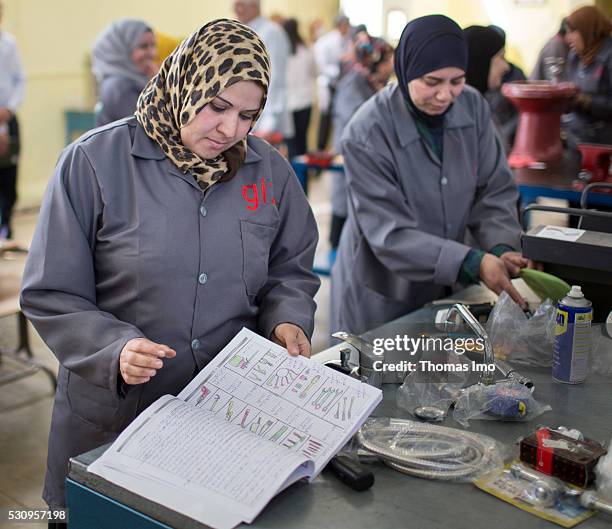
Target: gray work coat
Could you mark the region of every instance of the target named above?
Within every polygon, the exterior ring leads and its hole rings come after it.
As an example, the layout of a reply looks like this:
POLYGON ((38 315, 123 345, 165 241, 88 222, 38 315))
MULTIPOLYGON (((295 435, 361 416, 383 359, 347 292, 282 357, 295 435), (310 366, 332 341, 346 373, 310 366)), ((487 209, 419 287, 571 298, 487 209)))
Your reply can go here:
POLYGON ((98 102, 96 106, 96 110, 95 123, 96 127, 102 126, 122 118, 133 115, 136 109, 138 98, 144 86, 132 79, 118 75, 114 75, 106 78, 98 84, 98 102))
POLYGON ((501 144, 494 131, 488 104, 476 90, 466 86, 447 114, 444 130, 442 164, 421 138, 398 87, 396 83, 383 89, 361 106, 345 130, 342 143, 349 195, 349 215, 342 234, 336 263, 332 272, 332 314, 331 331, 342 330, 361 333, 416 309, 444 295, 447 289, 455 284, 462 262, 470 248, 463 242, 468 228, 481 248, 487 250, 500 243, 519 249, 521 229, 517 219, 518 193, 501 144))
MULTIPOLYGON (((334 98, 333 113, 333 145, 336 152, 341 153, 341 140, 344 129, 359 107, 376 92, 363 73, 353 70, 339 80, 334 98)), ((347 217, 347 196, 345 176, 340 172, 333 172, 331 191, 332 213, 337 216, 347 217)))
POLYGON ((268 338, 277 324, 288 321, 301 327, 311 337, 319 278, 311 272, 318 237, 315 221, 300 184, 286 160, 263 140, 249 136, 246 161, 231 181, 218 183, 203 194, 192 175, 181 173, 132 117, 92 131, 65 149, 46 192, 24 274, 21 297, 21 308, 61 363, 52 418, 44 498, 51 507, 65 506, 63 483, 69 458, 112 440, 146 407, 163 394, 177 394, 228 342, 244 325, 268 338), (177 357, 164 360, 164 367, 146 384, 128 386, 122 382, 118 369, 119 354, 127 341, 141 336, 176 349, 177 357))
POLYGON ((563 123, 571 146, 580 143, 589 143, 612 144, 612 37, 606 37, 591 64, 585 65, 573 51, 569 52, 567 64, 565 68, 565 76, 567 80, 577 85, 583 93, 589 96, 591 100, 588 110, 580 108, 574 108, 563 123))

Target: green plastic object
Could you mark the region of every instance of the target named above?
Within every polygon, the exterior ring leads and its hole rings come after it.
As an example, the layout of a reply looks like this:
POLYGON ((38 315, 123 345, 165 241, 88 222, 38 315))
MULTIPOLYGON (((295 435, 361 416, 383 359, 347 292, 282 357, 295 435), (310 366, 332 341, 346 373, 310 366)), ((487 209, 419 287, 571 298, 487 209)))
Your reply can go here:
POLYGON ((524 268, 520 270, 520 276, 531 289, 543 300, 549 297, 555 304, 567 295, 571 288, 569 284, 563 280, 553 275, 533 269, 524 268))

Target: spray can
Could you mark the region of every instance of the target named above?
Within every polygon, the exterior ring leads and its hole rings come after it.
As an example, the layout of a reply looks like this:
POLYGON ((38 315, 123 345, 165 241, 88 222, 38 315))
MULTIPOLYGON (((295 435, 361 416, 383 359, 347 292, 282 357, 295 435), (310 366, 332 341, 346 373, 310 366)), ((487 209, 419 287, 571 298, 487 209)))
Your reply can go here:
POLYGON ((572 384, 578 384, 584 382, 587 374, 591 345, 592 303, 584 297, 580 286, 572 286, 570 292, 558 303, 557 310, 553 359, 552 376, 555 381, 572 384))

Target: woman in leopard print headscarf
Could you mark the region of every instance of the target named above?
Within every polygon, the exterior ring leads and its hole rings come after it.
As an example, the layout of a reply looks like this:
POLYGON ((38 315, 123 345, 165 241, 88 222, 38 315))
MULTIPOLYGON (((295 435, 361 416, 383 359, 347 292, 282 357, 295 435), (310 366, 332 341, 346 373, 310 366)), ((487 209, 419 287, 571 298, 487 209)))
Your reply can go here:
POLYGON ((47 189, 23 277, 21 307, 60 362, 58 383, 50 434, 44 498, 51 508, 66 506, 64 485, 69 459, 115 439, 137 415, 164 394, 177 394, 245 327, 286 347, 290 354, 309 356, 319 281, 312 268, 317 241, 316 222, 304 193, 288 161, 264 140, 248 133, 264 107, 271 66, 263 43, 251 29, 231 20, 216 20, 204 26, 185 40, 165 62, 140 96, 136 114, 88 132, 63 150, 47 189))
POLYGON ((265 103, 270 76, 270 62, 265 46, 257 34, 249 27, 230 19, 219 19, 206 24, 182 42, 164 62, 158 75, 151 79, 138 100, 136 116, 150 138, 154 140, 181 171, 191 173, 197 180, 201 188, 205 189, 220 180, 230 180, 243 162, 246 152, 246 140, 242 139, 217 156, 211 159, 203 159, 183 144, 181 140, 181 129, 188 126, 199 112, 219 94, 231 86, 241 81, 252 81, 262 86, 264 92, 258 112, 253 118, 251 126, 260 115, 265 103))

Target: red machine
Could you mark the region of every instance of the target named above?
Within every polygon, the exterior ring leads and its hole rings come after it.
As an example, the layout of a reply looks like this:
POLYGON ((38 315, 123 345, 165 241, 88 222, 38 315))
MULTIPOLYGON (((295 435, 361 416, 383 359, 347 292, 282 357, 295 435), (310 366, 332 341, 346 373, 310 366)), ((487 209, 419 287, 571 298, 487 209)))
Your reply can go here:
POLYGON ((526 167, 537 162, 547 162, 561 158, 563 151, 560 134, 561 115, 569 108, 570 102, 580 90, 572 83, 552 83, 548 81, 518 81, 502 85, 502 94, 512 101, 519 111, 519 122, 513 148, 508 160, 511 167, 517 168, 526 167))
POLYGON ((612 182, 610 170, 611 165, 612 145, 594 144, 579 144, 578 148, 582 156, 582 170, 579 176, 580 182, 584 187, 587 183, 602 182, 612 182))

